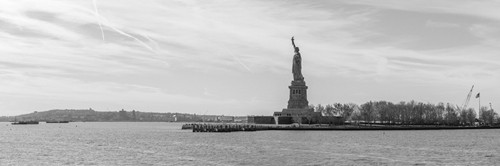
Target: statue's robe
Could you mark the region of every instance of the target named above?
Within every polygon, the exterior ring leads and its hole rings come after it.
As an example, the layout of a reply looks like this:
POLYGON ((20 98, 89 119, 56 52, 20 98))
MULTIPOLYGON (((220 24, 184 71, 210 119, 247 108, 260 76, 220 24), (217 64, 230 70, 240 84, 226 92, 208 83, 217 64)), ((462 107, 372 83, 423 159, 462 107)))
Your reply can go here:
POLYGON ((302 74, 301 71, 301 56, 299 52, 295 52, 295 54, 293 58, 293 62, 292 71, 294 79, 294 80, 299 81, 297 80, 302 80, 304 79, 302 74))

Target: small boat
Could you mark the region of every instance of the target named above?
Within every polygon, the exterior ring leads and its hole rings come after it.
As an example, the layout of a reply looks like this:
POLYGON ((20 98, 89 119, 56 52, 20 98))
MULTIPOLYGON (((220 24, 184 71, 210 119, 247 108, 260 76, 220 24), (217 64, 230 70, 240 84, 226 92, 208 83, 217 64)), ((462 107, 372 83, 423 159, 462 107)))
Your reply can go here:
POLYGON ((39 121, 29 120, 31 121, 21 121, 10 123, 13 125, 26 125, 35 124, 39 124, 39 121))
POLYGON ((193 129, 193 124, 183 124, 181 129, 184 129, 182 130, 187 129, 193 129))
POLYGON ((57 121, 51 120, 53 121, 46 121, 46 123, 69 123, 69 121, 57 121))

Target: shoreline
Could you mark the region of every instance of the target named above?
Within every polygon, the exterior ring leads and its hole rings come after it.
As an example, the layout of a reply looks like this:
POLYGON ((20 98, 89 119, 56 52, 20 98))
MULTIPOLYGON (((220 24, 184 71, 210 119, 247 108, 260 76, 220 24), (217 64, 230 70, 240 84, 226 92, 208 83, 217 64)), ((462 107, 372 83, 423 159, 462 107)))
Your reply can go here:
POLYGON ((317 131, 338 130, 352 131, 373 130, 463 130, 484 129, 500 129, 500 126, 493 127, 483 126, 478 127, 470 126, 461 127, 459 126, 453 126, 431 127, 408 127, 404 126, 386 127, 371 127, 365 126, 361 127, 351 126, 341 126, 337 127, 283 127, 272 127, 262 130, 308 130, 317 131))
POLYGON ((336 126, 327 126, 305 125, 298 126, 290 125, 277 125, 255 124, 245 124, 229 123, 225 124, 209 123, 197 123, 193 124, 184 124, 181 129, 188 130, 193 130, 193 132, 197 132, 201 131, 208 132, 212 132, 211 129, 218 129, 214 131, 216 132, 219 130, 225 129, 229 129, 229 131, 249 131, 248 129, 252 129, 250 131, 280 130, 315 131, 341 130, 348 131, 357 131, 380 130, 378 131, 387 130, 465 130, 500 129, 500 126, 354 126, 350 125, 336 126))

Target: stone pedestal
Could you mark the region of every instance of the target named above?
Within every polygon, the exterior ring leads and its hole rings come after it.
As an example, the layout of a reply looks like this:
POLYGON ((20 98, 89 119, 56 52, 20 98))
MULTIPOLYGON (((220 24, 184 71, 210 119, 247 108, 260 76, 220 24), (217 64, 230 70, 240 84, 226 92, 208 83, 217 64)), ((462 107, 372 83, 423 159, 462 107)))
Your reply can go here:
POLYGON ((290 92, 288 104, 287 108, 283 109, 282 112, 276 112, 275 111, 274 116, 281 117, 279 116, 293 117, 293 121, 299 123, 301 123, 302 119, 302 117, 312 117, 316 115, 313 108, 308 108, 307 91, 308 87, 306 85, 305 81, 302 80, 296 81, 295 80, 291 82, 291 86, 289 86, 290 92))
POLYGON ((301 109, 308 108, 307 91, 308 87, 306 85, 305 81, 301 80, 299 81, 295 81, 295 80, 291 82, 291 86, 289 86, 290 92, 290 94, 287 109, 301 109))

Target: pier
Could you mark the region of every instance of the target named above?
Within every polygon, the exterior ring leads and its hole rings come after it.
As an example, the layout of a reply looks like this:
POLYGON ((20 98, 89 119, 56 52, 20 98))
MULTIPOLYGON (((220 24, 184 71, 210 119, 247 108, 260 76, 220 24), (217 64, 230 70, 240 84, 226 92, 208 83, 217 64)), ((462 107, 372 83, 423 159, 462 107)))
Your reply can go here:
POLYGON ((360 130, 458 130, 485 129, 500 129, 500 126, 434 126, 371 126, 344 125, 333 126, 325 125, 275 125, 253 124, 241 124, 233 123, 229 124, 213 123, 196 123, 192 124, 185 124, 181 127, 185 130, 192 129, 193 132, 227 132, 250 131, 275 130, 308 130, 315 131, 338 130, 345 130, 349 131, 360 130))
MULTIPOLYGON (((256 129, 257 129, 255 125, 245 124, 190 124, 193 132, 227 132, 246 131, 256 131, 256 129)), ((183 125, 183 129, 188 128, 189 124, 187 125, 183 125)))

